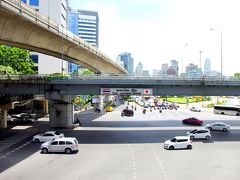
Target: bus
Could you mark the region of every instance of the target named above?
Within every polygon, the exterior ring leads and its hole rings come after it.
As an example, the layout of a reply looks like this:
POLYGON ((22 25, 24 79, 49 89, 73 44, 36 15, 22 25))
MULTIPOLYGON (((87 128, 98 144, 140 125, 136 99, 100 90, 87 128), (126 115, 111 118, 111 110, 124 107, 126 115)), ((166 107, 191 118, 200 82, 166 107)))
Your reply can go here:
POLYGON ((217 114, 228 115, 232 115, 239 116, 240 114, 240 106, 234 105, 215 105, 214 108, 214 113, 217 114))

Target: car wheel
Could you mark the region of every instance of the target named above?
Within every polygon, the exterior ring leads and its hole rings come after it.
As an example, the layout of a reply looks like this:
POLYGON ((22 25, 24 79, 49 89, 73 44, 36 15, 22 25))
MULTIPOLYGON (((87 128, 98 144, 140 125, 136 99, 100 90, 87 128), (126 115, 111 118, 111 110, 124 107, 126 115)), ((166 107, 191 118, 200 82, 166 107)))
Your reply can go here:
POLYGON ((192 149, 192 145, 187 145, 187 149, 192 149))
POLYGON ((238 113, 237 112, 236 116, 239 116, 240 114, 238 113))
POLYGON ((47 148, 43 148, 42 151, 43 154, 47 154, 48 153, 48 149, 47 148))
POLYGON ((193 140, 194 138, 194 136, 190 136, 190 139, 193 140))
POLYGON ((35 139, 34 142, 39 143, 41 141, 39 139, 35 139))
POLYGON ((72 152, 73 151, 69 148, 66 148, 65 151, 66 154, 71 154, 72 152))
POLYGON ((208 135, 204 138, 207 140, 211 139, 210 138, 210 136, 208 135))
POLYGON ((227 132, 227 129, 225 128, 223 128, 223 132, 227 132))
POLYGON ((174 146, 170 146, 169 149, 170 150, 174 150, 174 146))

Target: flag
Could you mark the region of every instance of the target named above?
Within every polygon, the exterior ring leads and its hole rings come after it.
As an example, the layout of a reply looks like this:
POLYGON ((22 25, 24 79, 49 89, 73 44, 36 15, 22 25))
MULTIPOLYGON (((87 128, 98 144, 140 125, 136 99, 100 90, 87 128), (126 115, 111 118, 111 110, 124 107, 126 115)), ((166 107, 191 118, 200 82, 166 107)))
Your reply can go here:
POLYGON ((110 88, 101 88, 101 94, 110 94, 111 91, 110 88))
POLYGON ((152 89, 144 89, 144 94, 147 95, 152 95, 152 89))

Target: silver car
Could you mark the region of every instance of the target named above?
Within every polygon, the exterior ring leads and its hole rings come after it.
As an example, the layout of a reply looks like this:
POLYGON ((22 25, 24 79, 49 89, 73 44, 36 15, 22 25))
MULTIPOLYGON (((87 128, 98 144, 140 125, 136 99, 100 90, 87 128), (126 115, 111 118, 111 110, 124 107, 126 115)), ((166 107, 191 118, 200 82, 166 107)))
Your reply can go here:
POLYGON ((217 130, 226 132, 230 130, 230 125, 220 122, 214 122, 216 123, 209 124, 208 123, 205 127, 210 130, 217 130))
POLYGON ((69 154, 75 151, 78 151, 78 142, 76 138, 72 137, 63 137, 65 138, 54 139, 56 140, 46 142, 42 144, 40 148, 42 152, 43 153, 45 154, 49 152, 64 152, 68 154, 69 154))
POLYGON ((40 142, 44 142, 53 140, 59 138, 63 138, 64 136, 64 134, 62 133, 60 133, 56 131, 48 131, 42 134, 38 134, 34 136, 33 137, 32 141, 37 143, 40 142))

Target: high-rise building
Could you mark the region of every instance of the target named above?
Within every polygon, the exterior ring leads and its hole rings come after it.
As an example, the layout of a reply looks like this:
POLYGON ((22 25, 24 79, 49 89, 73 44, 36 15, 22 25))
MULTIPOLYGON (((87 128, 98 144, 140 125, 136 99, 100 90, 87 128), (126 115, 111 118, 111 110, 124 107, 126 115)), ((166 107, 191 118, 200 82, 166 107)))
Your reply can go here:
POLYGON ((186 73, 186 76, 192 78, 198 78, 202 77, 202 73, 201 68, 198 67, 198 65, 195 65, 191 63, 191 65, 190 63, 187 67, 186 65, 186 71, 185 69, 186 73))
POLYGON ((162 64, 161 71, 162 76, 163 75, 167 75, 168 65, 169 64, 166 63, 162 64))
POLYGON ((140 61, 136 67, 135 71, 135 75, 140 76, 142 75, 143 66, 141 62, 140 61))
MULTIPOLYGON (((68 28, 67 27, 67 18, 68 0, 22 0, 22 1, 38 11, 39 13, 44 15, 48 17, 52 20, 56 22, 61 27, 64 29, 68 28)), ((40 74, 50 74, 55 73, 68 72, 68 62, 65 61, 61 59, 50 56, 44 54, 32 52, 32 58, 35 63, 37 63, 37 67, 39 75, 40 74)))
POLYGON ((178 61, 174 60, 171 60, 171 69, 172 69, 177 73, 173 74, 177 76, 178 74, 179 67, 178 66, 178 61))
POLYGON ((207 74, 211 72, 211 60, 210 59, 206 59, 204 65, 204 75, 209 75, 207 74))
POLYGON ((120 53, 122 54, 118 55, 117 60, 119 64, 120 64, 122 61, 124 66, 123 67, 128 71, 129 75, 133 75, 133 68, 134 60, 131 56, 131 53, 123 52, 125 53, 120 53))
MULTIPOLYGON (((99 45, 99 19, 98 12, 94 11, 80 10, 74 10, 70 9, 68 13, 68 30, 75 34, 84 40, 91 45, 97 47, 98 49, 99 45)), ((73 72, 77 70, 78 69, 78 65, 71 63, 69 63, 69 72, 73 72)))

